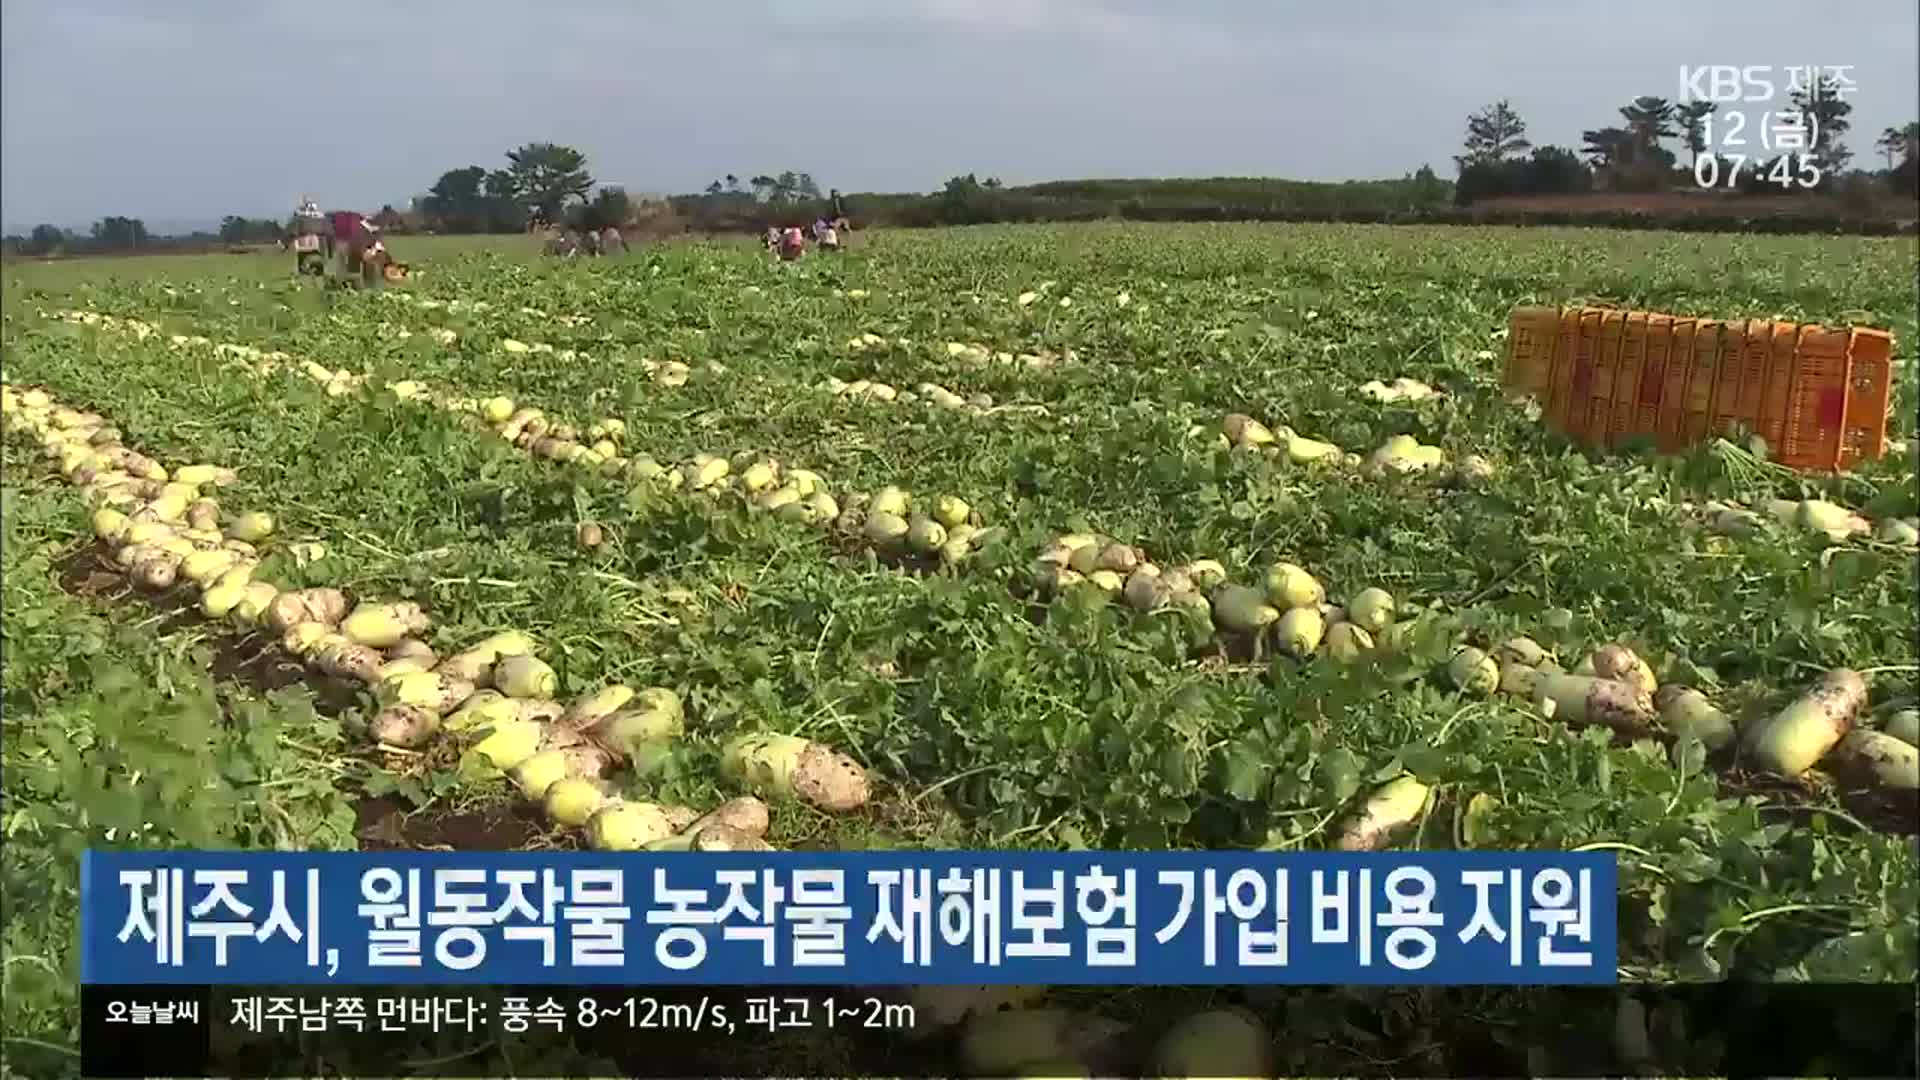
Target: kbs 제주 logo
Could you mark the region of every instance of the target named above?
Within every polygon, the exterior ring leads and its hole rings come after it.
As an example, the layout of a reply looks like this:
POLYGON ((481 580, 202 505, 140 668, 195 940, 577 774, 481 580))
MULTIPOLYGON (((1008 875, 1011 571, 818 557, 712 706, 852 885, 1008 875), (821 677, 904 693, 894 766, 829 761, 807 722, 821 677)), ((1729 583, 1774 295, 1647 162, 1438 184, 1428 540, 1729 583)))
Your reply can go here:
POLYGON ((1679 74, 1679 132, 1694 153, 1693 166, 1696 182, 1702 188, 1734 189, 1762 182, 1787 190, 1816 188, 1834 164, 1831 153, 1841 126, 1835 124, 1850 108, 1846 100, 1857 90, 1852 65, 1682 65, 1679 74))

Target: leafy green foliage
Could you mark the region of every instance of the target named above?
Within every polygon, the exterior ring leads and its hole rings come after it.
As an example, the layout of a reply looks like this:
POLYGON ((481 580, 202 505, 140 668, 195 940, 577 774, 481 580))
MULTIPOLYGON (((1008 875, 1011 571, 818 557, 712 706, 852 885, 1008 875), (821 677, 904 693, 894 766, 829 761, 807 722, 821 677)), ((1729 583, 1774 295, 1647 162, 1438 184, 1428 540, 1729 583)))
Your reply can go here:
POLYGON ((5 636, 0 639, 0 667, 4 667, 4 741, 5 843, 0 872, 6 902, 4 1016, 11 1070, 37 1076, 77 1067, 78 887, 80 854, 89 847, 339 849, 353 846, 353 809, 336 784, 345 769, 339 723, 317 715, 308 696, 289 690, 260 694, 212 678, 210 653, 190 634, 153 635, 151 611, 123 606, 109 612, 59 588, 85 510, 70 495, 25 494, 18 485, 41 468, 7 447, 3 520, 5 636))
MULTIPOLYGON (((1405 770, 1439 790, 1405 846, 1596 847, 1621 854, 1624 974, 1655 979, 1843 963, 1859 978, 1911 978, 1916 858, 1909 841, 1864 829, 1836 784, 1784 796, 1729 787, 1697 747, 1617 746, 1503 701, 1473 701, 1413 675, 1444 661, 1453 638, 1532 634, 1570 665, 1597 643, 1627 641, 1666 679, 1698 685, 1741 719, 1763 714, 1830 665, 1876 670, 1876 701, 1912 689, 1916 626, 1912 556, 1863 544, 1837 548, 1777 528, 1721 539, 1677 525, 1673 505, 1710 498, 1832 498, 1876 514, 1915 512, 1911 459, 1890 459, 1845 478, 1801 477, 1706 453, 1678 460, 1573 449, 1500 399, 1497 354, 1512 305, 1594 298, 1686 314, 1864 321, 1894 328, 1901 352, 1894 434, 1911 439, 1911 248, 1875 240, 1647 237, 1599 232, 1090 227, 875 235, 864 250, 777 267, 746 246, 677 246, 622 260, 538 268, 477 249, 424 262, 411 297, 322 297, 282 282, 188 273, 99 283, 70 277, 8 290, 8 375, 107 414, 152 456, 236 468, 223 508, 272 508, 286 540, 324 540, 333 554, 305 567, 274 554, 264 576, 426 603, 442 652, 499 628, 533 632, 572 691, 614 680, 676 687, 689 703, 688 737, 622 781, 646 797, 705 806, 721 796, 714 759, 727 736, 760 727, 805 734, 853 754, 886 782, 871 812, 847 819, 783 810, 773 839, 785 846, 1324 847, 1365 791, 1405 770), (378 387, 403 378, 534 404, 579 424, 620 417, 630 446, 666 461, 749 449, 822 472, 838 493, 898 483, 922 499, 957 493, 1011 536, 962 572, 911 573, 768 518, 535 461, 378 387), (1433 627, 1399 668, 1192 655, 1192 624, 1074 598, 1037 610, 1008 588, 1053 533, 1093 528, 1143 545, 1160 564, 1211 556, 1245 583, 1281 559, 1309 567, 1338 599, 1380 585, 1433 627), (1492 460, 1496 473, 1476 488, 1310 467, 1215 448, 1221 416, 1237 410, 1364 454, 1395 433, 1492 460), (373 393, 333 398, 296 373, 245 377, 232 357, 39 320, 33 308, 89 307, 372 374, 373 393), (837 400, 816 387, 826 377, 940 385, 1046 411, 961 412, 837 400), (1416 405, 1377 405, 1354 394, 1361 381, 1405 375, 1448 392, 1416 405), (965 361, 946 345, 978 341, 999 352, 1074 354, 1051 367, 965 361), (685 361, 694 376, 673 388, 647 375, 642 359, 685 361), (584 552, 572 540, 581 521, 602 525, 606 543, 584 552)), ((82 548, 83 509, 10 440, 6 544, 8 819, 35 823, 6 866, 48 888, 77 839, 152 821, 170 843, 348 844, 337 790, 402 795, 423 819, 503 800, 444 768, 397 772, 351 755, 357 714, 334 724, 285 697, 229 704, 234 688, 204 675, 221 646, 190 621, 155 633, 142 603, 95 604, 55 589, 56 563, 82 548), (205 789, 169 779, 190 764, 219 782, 205 789)), ((62 924, 26 922, 19 949, 68 964, 62 924)), ((57 1031, 57 980, 39 985, 18 1030, 57 1031)))

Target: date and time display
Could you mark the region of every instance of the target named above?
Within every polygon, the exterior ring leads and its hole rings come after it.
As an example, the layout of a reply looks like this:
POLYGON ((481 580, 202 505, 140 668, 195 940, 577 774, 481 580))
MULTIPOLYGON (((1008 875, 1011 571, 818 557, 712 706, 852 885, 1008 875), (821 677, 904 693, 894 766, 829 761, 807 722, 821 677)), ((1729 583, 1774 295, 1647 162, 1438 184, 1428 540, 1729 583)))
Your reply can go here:
POLYGON ((1693 169, 1698 187, 1732 189, 1760 180, 1786 190, 1815 188, 1821 183, 1829 164, 1821 158, 1831 132, 1822 132, 1823 119, 1837 114, 1823 104, 1844 101, 1858 89, 1851 65, 1720 65, 1682 65, 1679 74, 1679 101, 1709 103, 1715 108, 1699 119, 1693 169))

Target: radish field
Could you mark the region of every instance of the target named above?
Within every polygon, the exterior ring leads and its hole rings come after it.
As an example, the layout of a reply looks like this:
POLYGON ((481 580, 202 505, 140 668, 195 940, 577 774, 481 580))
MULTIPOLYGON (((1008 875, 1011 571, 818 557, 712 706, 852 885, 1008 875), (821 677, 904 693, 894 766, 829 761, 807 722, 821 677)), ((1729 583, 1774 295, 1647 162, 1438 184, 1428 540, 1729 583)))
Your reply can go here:
POLYGON ((566 263, 399 238, 414 277, 382 292, 328 292, 257 256, 9 268, 5 304, 4 580, 5 1028, 20 1073, 58 1072, 77 1049, 77 858, 84 847, 803 849, 902 847, 1610 850, 1619 854, 1622 980, 1743 977, 1902 982, 1916 977, 1916 557, 1914 244, 1900 240, 1441 228, 1087 225, 860 234, 849 251, 779 265, 743 243, 690 243, 566 263), (1680 458, 1570 446, 1499 386, 1510 309, 1587 302, 1714 318, 1777 318, 1890 327, 1899 367, 1887 457, 1841 478, 1791 473, 1739 432, 1680 458))

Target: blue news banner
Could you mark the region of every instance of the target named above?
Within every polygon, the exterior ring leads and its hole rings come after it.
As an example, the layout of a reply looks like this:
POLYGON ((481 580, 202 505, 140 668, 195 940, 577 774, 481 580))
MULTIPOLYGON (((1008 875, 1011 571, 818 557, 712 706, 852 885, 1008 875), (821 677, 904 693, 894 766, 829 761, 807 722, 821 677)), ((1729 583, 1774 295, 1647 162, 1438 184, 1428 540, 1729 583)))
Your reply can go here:
MULTIPOLYGON (((799 1057, 771 1075, 953 1075, 964 1024, 929 1004, 934 987, 1136 988, 1120 993, 1060 990, 1135 1013, 1126 1023, 1100 1016, 1077 1027, 1076 1060, 1102 1060, 1112 1076, 1140 1067, 1142 995, 1171 995, 1147 1013, 1166 1023, 1225 994, 1400 992, 1396 987, 1615 989, 1617 868, 1611 853, 905 852, 865 853, 324 853, 88 851, 82 865, 83 1072, 89 1076, 354 1076, 352 1061, 381 1066, 415 1052, 455 1076, 524 1075, 529 1058, 561 1068, 547 1037, 633 1076, 768 1075, 756 1054, 776 1035, 855 1039, 860 1053, 836 1065, 799 1057)), ((1367 1075, 1344 1059, 1332 1074, 1367 1075)))
POLYGON ((89 851, 82 872, 82 981, 91 984, 576 985, 833 984, 1317 984, 1324 985, 1591 984, 1615 981, 1616 864, 1611 853, 1274 854, 1253 852, 897 853, 342 853, 89 851))

